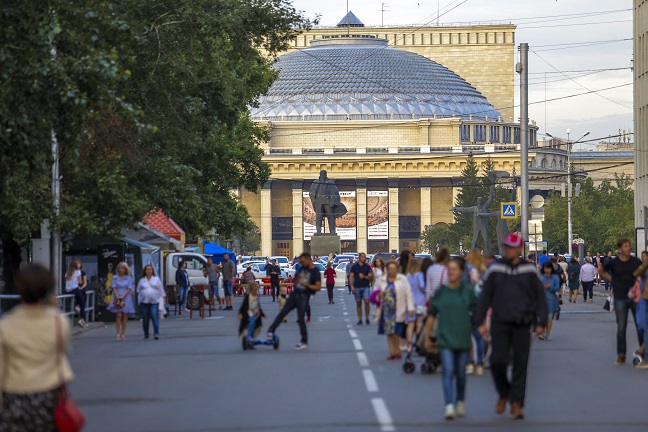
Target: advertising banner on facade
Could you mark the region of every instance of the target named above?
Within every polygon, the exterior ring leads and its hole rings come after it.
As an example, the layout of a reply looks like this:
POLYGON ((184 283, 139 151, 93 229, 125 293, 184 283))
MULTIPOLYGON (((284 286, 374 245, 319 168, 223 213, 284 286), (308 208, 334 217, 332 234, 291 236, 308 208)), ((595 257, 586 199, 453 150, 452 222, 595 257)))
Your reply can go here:
MULTIPOLYGON (((344 216, 336 219, 337 233, 342 240, 350 240, 355 241, 357 238, 357 222, 356 195, 356 191, 340 191, 340 199, 342 204, 344 204, 348 211, 344 216)), ((303 192, 303 209, 304 231, 304 240, 310 240, 316 230, 316 220, 315 211, 309 196, 309 192, 303 192)), ((328 226, 327 228, 325 232, 328 232, 328 226)), ((324 223, 327 224, 326 220, 324 223)))
POLYGON ((388 191, 367 191, 367 214, 368 236, 368 240, 385 240, 389 239, 389 202, 388 191))

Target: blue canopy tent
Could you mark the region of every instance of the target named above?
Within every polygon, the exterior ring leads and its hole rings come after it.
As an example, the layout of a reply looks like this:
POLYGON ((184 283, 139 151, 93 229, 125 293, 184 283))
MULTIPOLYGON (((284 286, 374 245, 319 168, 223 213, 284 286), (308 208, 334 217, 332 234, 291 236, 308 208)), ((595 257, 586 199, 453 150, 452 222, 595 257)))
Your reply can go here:
POLYGON ((224 255, 227 253, 232 261, 236 262, 236 257, 234 253, 216 244, 209 242, 203 242, 204 248, 204 254, 209 257, 210 255, 212 258, 214 263, 216 264, 220 263, 224 261, 224 255))

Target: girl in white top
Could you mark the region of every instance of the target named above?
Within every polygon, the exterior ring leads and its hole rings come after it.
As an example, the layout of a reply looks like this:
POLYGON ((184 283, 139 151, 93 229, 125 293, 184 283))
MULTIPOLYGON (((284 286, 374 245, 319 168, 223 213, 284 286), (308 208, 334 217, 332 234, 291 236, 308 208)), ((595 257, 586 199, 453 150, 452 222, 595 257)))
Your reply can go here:
POLYGON ((442 249, 438 251, 435 257, 435 263, 428 268, 426 276, 426 296, 428 300, 432 298, 439 287, 444 284, 447 284, 448 280, 447 269, 447 265, 450 259, 449 251, 443 247, 442 249))
POLYGON ((154 275, 154 271, 153 266, 149 264, 144 267, 142 275, 137 286, 138 302, 141 306, 143 321, 142 319, 145 340, 149 338, 149 323, 152 319, 154 330, 154 339, 159 340, 159 304, 164 303, 165 293, 163 285, 160 279, 154 275))
POLYGON ((85 298, 80 288, 83 284, 82 275, 80 268, 81 264, 80 260, 76 260, 71 262, 65 276, 65 289, 68 294, 74 295, 76 305, 79 306, 79 319, 78 324, 82 327, 86 327, 85 316, 85 298))

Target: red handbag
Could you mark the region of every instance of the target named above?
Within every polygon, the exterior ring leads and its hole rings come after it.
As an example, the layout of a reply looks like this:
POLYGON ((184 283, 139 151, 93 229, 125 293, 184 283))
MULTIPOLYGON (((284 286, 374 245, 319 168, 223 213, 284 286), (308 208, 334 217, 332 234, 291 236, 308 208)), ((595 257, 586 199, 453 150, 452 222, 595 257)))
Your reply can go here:
POLYGON ((56 324, 57 348, 57 370, 58 368, 61 384, 59 391, 59 396, 58 403, 54 412, 54 418, 57 432, 80 432, 85 424, 85 419, 82 413, 78 407, 70 397, 65 383, 63 379, 63 375, 61 369, 62 341, 60 318, 58 315, 55 320, 56 324))

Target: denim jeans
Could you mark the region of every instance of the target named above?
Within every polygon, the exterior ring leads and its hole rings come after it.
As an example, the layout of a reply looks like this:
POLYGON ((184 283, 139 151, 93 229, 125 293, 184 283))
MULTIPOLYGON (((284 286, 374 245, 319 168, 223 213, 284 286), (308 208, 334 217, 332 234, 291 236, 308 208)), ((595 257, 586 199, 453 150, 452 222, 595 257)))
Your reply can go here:
POLYGON ((184 308, 186 308, 189 288, 188 286, 182 287, 184 286, 179 286, 178 288, 179 302, 179 307, 184 308))
MULTIPOLYGON (((632 299, 625 297, 627 298, 615 298, 614 303, 617 326, 617 354, 622 355, 620 354, 626 355, 627 351, 626 340, 626 335, 628 316, 630 310, 636 325, 636 305, 632 299)), ((638 344, 641 345, 643 341, 643 332, 637 330, 638 344)))
POLYGON ((485 345, 484 340, 478 329, 478 326, 473 325, 472 333, 475 343, 475 357, 476 365, 483 366, 483 361, 484 351, 485 345))
POLYGON ((141 303, 142 319, 144 334, 147 338, 149 335, 149 324, 151 320, 153 321, 154 335, 159 335, 159 303, 141 303))
POLYGON ((446 405, 465 400, 466 375, 465 368, 469 359, 469 351, 456 351, 445 349, 440 349, 440 356, 443 372, 443 391, 446 405), (454 380, 456 377, 456 400, 454 397, 454 380))
POLYGON ((301 343, 308 344, 308 338, 307 329, 304 317, 309 308, 310 292, 293 290, 287 300, 280 312, 277 316, 274 321, 268 329, 268 332, 275 332, 275 331, 283 321, 283 320, 293 309, 297 309, 297 315, 301 338, 301 343))
POLYGON ((644 302, 645 309, 643 310, 645 311, 644 316, 644 340, 645 342, 646 331, 648 331, 648 300, 642 298, 642 300, 640 301, 644 302))
POLYGON ((76 305, 79 306, 79 319, 84 319, 84 321, 86 316, 85 312, 85 308, 86 304, 84 292, 81 289, 77 288, 67 293, 74 295, 76 305))
POLYGON ((254 335, 256 327, 256 319, 253 315, 249 317, 249 322, 247 332, 247 337, 250 342, 254 339, 254 335))
POLYGON ((212 281, 213 282, 209 282, 210 288, 209 293, 210 299, 218 299, 220 302, 220 299, 218 287, 218 282, 212 281))

